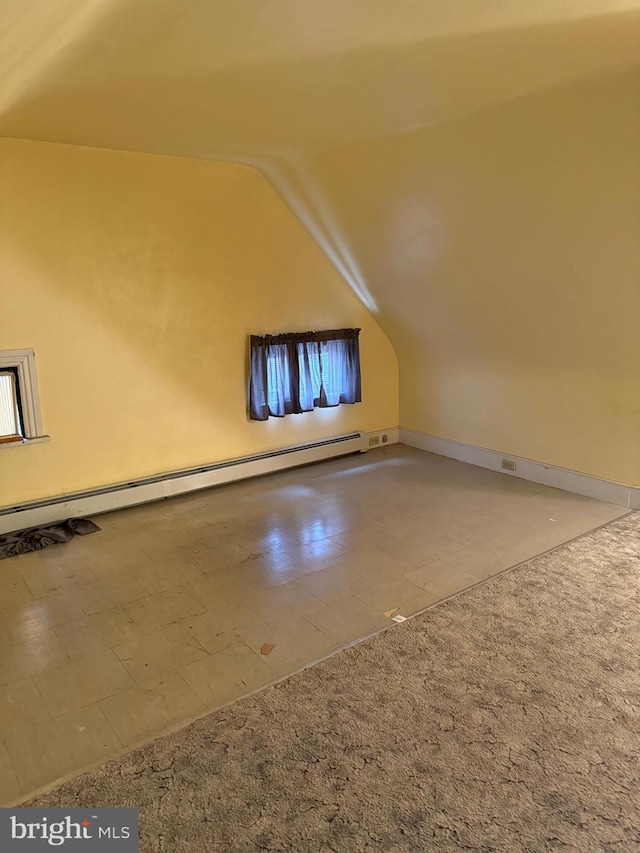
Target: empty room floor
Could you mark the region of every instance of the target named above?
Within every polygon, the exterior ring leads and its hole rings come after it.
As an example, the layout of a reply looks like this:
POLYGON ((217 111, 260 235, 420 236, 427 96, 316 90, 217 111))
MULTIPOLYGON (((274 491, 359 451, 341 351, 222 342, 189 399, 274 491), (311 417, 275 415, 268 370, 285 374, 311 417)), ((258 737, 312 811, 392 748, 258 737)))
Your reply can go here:
POLYGON ((114 756, 283 677, 387 626, 393 631, 391 616, 412 614, 626 513, 627 509, 499 474, 399 445, 95 517, 101 532, 0 563, 0 804, 13 803, 46 786, 114 756))

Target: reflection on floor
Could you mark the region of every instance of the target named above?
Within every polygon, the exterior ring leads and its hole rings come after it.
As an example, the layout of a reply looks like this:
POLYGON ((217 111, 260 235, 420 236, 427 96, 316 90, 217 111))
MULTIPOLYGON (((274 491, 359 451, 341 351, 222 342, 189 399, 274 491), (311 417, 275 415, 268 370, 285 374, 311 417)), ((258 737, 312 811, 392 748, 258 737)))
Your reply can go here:
POLYGON ((386 613, 410 614, 625 513, 627 509, 602 503, 401 446, 395 446, 98 517, 102 532, 0 563, 0 803, 15 802, 30 793, 278 679, 392 623, 386 613))

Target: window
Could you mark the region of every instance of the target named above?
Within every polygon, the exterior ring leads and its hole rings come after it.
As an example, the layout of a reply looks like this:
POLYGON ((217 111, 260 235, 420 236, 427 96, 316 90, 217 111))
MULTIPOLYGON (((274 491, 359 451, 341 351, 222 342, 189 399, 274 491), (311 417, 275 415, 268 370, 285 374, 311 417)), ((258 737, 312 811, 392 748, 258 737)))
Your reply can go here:
POLYGON ((22 441, 24 436, 21 413, 21 403, 19 395, 17 368, 5 368, 0 373, 0 443, 6 443, 14 441, 22 441))
POLYGON ((30 349, 0 351, 0 446, 6 446, 44 438, 42 427, 34 351, 30 349))
POLYGON ((352 404, 361 401, 361 387, 359 353, 359 329, 342 329, 320 332, 311 331, 270 336, 250 336, 251 364, 249 415, 251 419, 265 421, 271 416, 282 417, 287 414, 307 412, 316 407, 330 407, 345 403, 352 404))

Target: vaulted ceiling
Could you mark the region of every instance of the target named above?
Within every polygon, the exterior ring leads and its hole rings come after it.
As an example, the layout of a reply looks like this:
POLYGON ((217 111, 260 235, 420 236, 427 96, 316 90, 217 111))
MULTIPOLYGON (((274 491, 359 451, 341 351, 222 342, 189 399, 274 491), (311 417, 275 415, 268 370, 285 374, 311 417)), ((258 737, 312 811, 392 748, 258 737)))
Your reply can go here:
POLYGON ((452 119, 549 87, 569 84, 591 76, 620 71, 638 60, 633 22, 638 4, 629 0, 455 0, 324 0, 320 3, 301 3, 297 0, 49 0, 0 0, 0 134, 10 136, 201 157, 303 153, 362 139, 402 133, 452 119))
MULTIPOLYGON (((630 313, 599 303, 603 279, 611 292, 634 294, 636 203, 633 184, 637 124, 640 0, 269 0, 0 0, 0 136, 248 163, 260 169, 282 195, 390 335, 399 353, 405 424, 504 449, 516 426, 507 423, 505 437, 464 433, 471 388, 508 402, 522 385, 520 379, 495 378, 508 360, 519 361, 528 378, 547 360, 571 373, 590 365, 597 372, 612 353, 608 336, 586 347, 591 322, 585 308, 602 317, 624 365, 638 358, 638 350, 614 329, 630 313), (571 344, 565 343, 567 326, 577 322, 571 344)), ((557 418, 581 423, 592 415, 587 403, 572 400, 557 418)), ((528 455, 552 459, 533 439, 528 455)), ((539 402, 543 407, 554 393, 545 379, 539 402)), ((611 384, 603 375, 600 408, 611 384)), ((524 411, 523 419, 536 424, 535 412, 524 411)), ((599 439, 596 433, 585 438, 585 449, 599 439)))
POLYGON ((623 72, 638 64, 637 0, 455 0, 325 0, 318 4, 295 0, 31 0, 0 0, 0 136, 203 158, 239 160, 260 167, 296 209, 355 286, 365 288, 357 262, 338 226, 339 212, 326 209, 326 197, 313 174, 312 162, 317 153, 370 140, 412 134, 553 88, 573 85, 583 80, 623 72))

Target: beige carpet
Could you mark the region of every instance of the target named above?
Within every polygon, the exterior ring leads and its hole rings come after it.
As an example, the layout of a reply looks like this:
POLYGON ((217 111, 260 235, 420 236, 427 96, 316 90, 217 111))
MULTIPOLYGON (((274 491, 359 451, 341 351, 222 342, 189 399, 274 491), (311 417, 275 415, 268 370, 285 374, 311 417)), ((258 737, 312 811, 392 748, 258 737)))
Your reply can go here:
POLYGON ((316 666, 65 785, 34 802, 39 805, 140 806, 144 851, 183 853, 251 851, 506 851, 571 851, 609 853, 640 850, 640 743, 638 737, 640 630, 640 513, 634 513, 430 610, 316 666))

